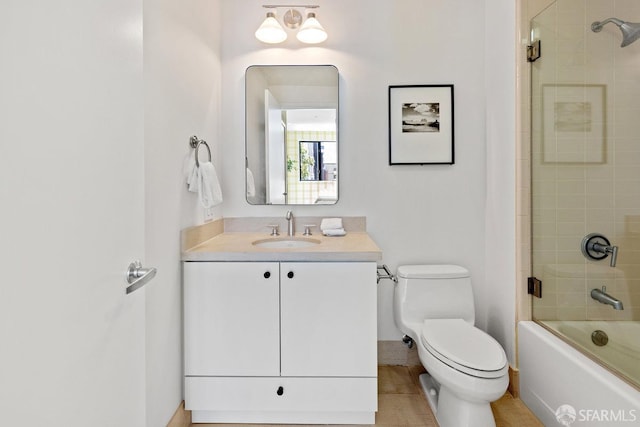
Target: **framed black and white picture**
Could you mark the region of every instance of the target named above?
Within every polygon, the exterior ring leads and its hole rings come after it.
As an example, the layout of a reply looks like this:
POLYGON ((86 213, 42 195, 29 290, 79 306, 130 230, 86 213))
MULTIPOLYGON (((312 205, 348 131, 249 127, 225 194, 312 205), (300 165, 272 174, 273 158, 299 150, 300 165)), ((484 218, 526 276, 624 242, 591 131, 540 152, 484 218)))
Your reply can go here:
POLYGON ((453 85, 408 85, 406 86, 389 86, 389 165, 426 164, 454 164, 454 112, 453 85))

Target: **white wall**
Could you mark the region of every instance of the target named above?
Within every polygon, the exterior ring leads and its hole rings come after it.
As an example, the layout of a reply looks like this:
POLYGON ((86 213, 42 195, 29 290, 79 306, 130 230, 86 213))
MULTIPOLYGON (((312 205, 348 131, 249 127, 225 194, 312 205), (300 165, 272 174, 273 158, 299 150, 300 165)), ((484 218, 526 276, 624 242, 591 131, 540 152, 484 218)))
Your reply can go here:
MULTIPOLYGON (((188 193, 182 171, 184 158, 193 151, 188 144, 189 137, 195 134, 209 143, 217 168, 221 163, 219 130, 220 92, 220 9, 218 1, 204 0, 177 2, 170 0, 144 0, 145 153, 146 205, 146 263, 158 268, 158 276, 147 286, 146 331, 146 367, 147 427, 166 425, 182 399, 183 370, 182 355, 182 298, 179 233, 182 228, 203 222, 203 211, 194 193, 188 193)), ((221 207, 215 207, 214 216, 221 217, 221 207)), ((206 150, 202 149, 201 159, 206 158, 206 150)))
MULTIPOLYGON (((224 22, 243 15, 231 25, 223 25, 223 42, 222 138, 225 157, 223 190, 226 198, 224 216, 284 215, 287 207, 249 206, 244 199, 244 100, 244 70, 251 64, 335 64, 341 74, 340 137, 340 201, 334 206, 294 207, 296 215, 367 215, 369 233, 383 251, 383 261, 393 269, 404 263, 439 262, 458 263, 469 268, 473 276, 478 308, 478 325, 486 329, 497 320, 513 330, 513 278, 507 273, 485 274, 485 252, 487 248, 508 247, 509 232, 487 245, 485 231, 487 211, 509 217, 514 209, 504 212, 509 203, 497 188, 489 194, 498 202, 487 209, 486 128, 487 117, 499 117, 499 112, 488 114, 486 110, 488 92, 498 89, 499 97, 490 104, 498 107, 513 89, 502 89, 509 70, 500 71, 499 77, 487 79, 486 70, 494 72, 510 57, 499 52, 507 48, 504 40, 489 58, 501 61, 487 68, 485 53, 485 2, 466 0, 442 2, 431 0, 319 2, 318 18, 329 34, 327 42, 315 47, 301 46, 293 37, 277 47, 266 46, 255 39, 253 33, 264 18, 263 2, 222 0, 224 22), (388 86, 408 84, 449 84, 455 84, 455 166, 388 166, 388 86), (487 277, 501 282, 495 285, 487 283, 487 277), (489 322, 488 310, 495 314, 489 322)), ((392 318, 392 285, 387 280, 379 285, 379 340, 392 340, 400 338, 392 318)), ((498 119, 492 123, 491 139, 499 146, 513 144, 512 140, 504 140, 514 119, 507 116, 504 131, 498 119)), ((515 37, 508 31, 513 22, 502 22, 487 16, 496 29, 487 38, 515 37)), ((508 151, 503 161, 492 162, 500 176, 509 174, 508 151)), ((511 336, 494 327, 513 361, 511 336)))
POLYGON ((516 272, 516 224, 515 220, 516 204, 515 200, 516 184, 515 166, 516 152, 516 88, 515 84, 516 74, 516 16, 515 3, 510 0, 494 0, 486 2, 485 18, 486 136, 487 151, 486 162, 487 173, 485 259, 486 276, 484 290, 478 294, 479 315, 488 332, 503 345, 511 363, 515 364, 516 272))

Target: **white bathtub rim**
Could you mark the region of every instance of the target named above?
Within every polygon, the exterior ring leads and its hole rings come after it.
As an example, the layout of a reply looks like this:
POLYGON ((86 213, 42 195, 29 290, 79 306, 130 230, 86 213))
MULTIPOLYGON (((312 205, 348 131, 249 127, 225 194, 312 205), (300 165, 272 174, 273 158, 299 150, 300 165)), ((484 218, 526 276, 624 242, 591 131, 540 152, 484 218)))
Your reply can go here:
MULTIPOLYGON (((558 425, 555 416, 555 411, 561 404, 569 404, 578 409, 616 408, 635 411, 636 416, 640 417, 640 391, 636 389, 554 335, 543 327, 532 321, 520 321, 518 325, 518 338, 521 399, 545 425, 558 425), (571 381, 565 381, 568 375, 571 381)), ((595 425, 591 423, 576 423, 575 425, 595 425)))
POLYGON ((534 321, 519 321, 519 326, 525 327, 544 340, 555 349, 561 352, 565 352, 572 358, 576 365, 586 370, 590 370, 591 375, 602 381, 610 383, 614 387, 622 391, 630 397, 640 399, 640 391, 602 366, 549 331, 545 328, 534 321))

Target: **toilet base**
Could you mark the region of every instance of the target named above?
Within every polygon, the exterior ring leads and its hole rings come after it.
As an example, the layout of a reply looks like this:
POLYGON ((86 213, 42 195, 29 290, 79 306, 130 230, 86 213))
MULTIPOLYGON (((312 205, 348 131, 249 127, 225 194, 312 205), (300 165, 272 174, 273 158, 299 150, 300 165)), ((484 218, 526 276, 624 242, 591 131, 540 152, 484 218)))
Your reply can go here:
POLYGON ((427 399, 433 413, 436 414, 438 405, 438 400, 440 385, 432 376, 427 373, 422 373, 424 374, 419 375, 419 381, 423 391, 427 399))
POLYGON ((495 421, 489 402, 472 402, 463 400, 451 393, 446 387, 442 387, 430 374, 424 373, 419 376, 419 380, 426 397, 440 427, 496 427, 495 421))

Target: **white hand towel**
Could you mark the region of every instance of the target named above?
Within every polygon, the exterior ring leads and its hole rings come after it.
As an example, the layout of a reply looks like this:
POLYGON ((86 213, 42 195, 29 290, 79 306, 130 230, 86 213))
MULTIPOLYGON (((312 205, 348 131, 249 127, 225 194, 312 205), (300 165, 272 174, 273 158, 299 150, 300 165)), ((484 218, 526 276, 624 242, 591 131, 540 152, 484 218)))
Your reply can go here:
POLYGON ((214 165, 210 162, 201 162, 198 171, 199 192, 200 200, 204 208, 209 208, 221 203, 223 199, 219 182, 214 165))
POLYGON ((249 168, 246 168, 246 187, 247 197, 254 197, 255 195, 255 183, 253 174, 249 168))
POLYGON ((328 236, 344 236, 346 235, 346 231, 342 228, 338 228, 336 229, 326 229, 322 231, 323 235, 328 236))
POLYGON ((190 152, 184 162, 183 172, 185 176, 189 192, 199 192, 199 188, 198 169, 196 166, 195 159, 193 152, 190 152))
POLYGON ((320 229, 323 231, 333 229, 343 229, 342 218, 324 218, 323 220, 322 218, 320 229))

